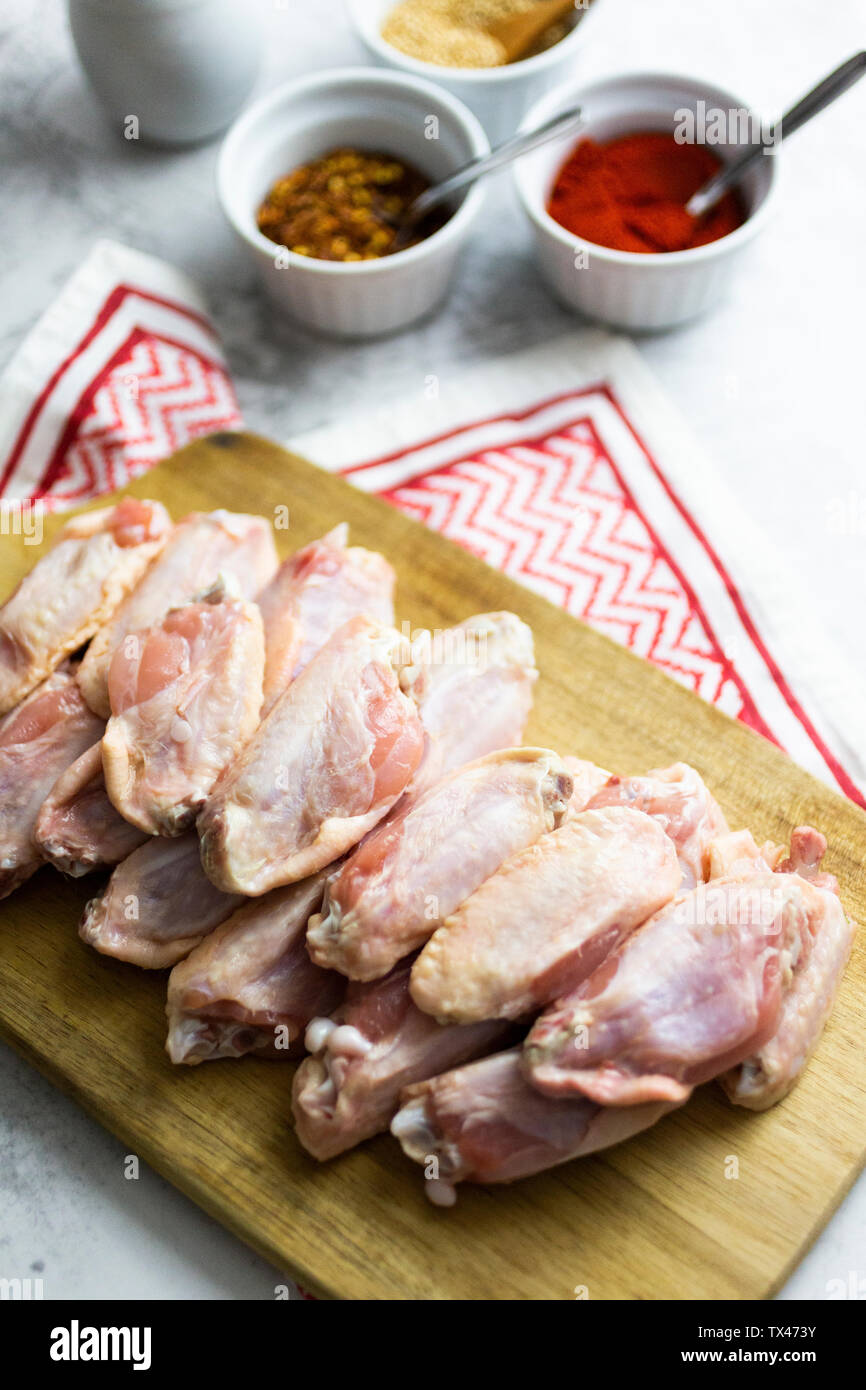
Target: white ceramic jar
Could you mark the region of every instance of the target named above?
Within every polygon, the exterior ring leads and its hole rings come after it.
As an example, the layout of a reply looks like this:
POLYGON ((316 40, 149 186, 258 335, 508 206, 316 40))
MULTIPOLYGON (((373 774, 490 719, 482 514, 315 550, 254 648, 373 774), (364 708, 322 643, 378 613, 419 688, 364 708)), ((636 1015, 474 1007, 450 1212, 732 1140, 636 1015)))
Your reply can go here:
POLYGON ((190 144, 215 136, 227 126, 248 96, 259 70, 260 32, 255 11, 241 0, 68 0, 70 25, 81 65, 119 134, 162 144, 190 144))

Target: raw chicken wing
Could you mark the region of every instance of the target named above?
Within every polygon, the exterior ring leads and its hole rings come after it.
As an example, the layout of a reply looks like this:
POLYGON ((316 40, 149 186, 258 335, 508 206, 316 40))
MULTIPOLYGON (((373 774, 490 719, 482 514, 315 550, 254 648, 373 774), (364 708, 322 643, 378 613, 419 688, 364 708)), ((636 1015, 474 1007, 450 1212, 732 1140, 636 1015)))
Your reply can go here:
POLYGON ((513 856, 448 918, 422 950, 412 974, 412 995, 419 1007, 443 1021, 466 1023, 494 1017, 517 1019, 542 1007, 589 974, 619 943, 676 892, 681 878, 673 844, 655 820, 628 807, 614 807, 579 813, 523 851, 513 856))
POLYGON ((113 866, 128 856, 148 838, 145 833, 125 820, 108 800, 103 773, 101 741, 85 752, 61 774, 41 808, 35 830, 35 840, 44 858, 65 874, 76 877, 102 867, 113 866))
POLYGON ((312 875, 354 846, 395 804, 420 761, 424 737, 415 705, 399 688, 400 634, 360 616, 342 627, 282 694, 245 748, 223 777, 199 818, 203 863, 213 882, 224 890, 256 896, 273 887, 312 875))
POLYGON ((264 656, 262 616, 254 603, 229 596, 221 579, 201 599, 169 612, 159 624, 136 634, 128 634, 112 659, 109 681, 112 712, 102 744, 106 789, 113 804, 126 819, 150 834, 179 835, 191 825, 219 775, 256 727, 261 709, 264 656))
POLYGON ((394 570, 381 554, 358 547, 347 547, 348 527, 344 522, 319 540, 313 542, 286 559, 258 599, 264 622, 266 647, 264 711, 268 711, 275 700, 337 630, 355 616, 363 615, 389 626, 393 625, 394 570))
POLYGON ((581 1095, 604 1105, 631 1105, 653 1100, 686 1101, 693 1087, 717 1076, 762 1049, 777 1030, 786 983, 799 963, 809 956, 830 902, 838 902, 796 875, 758 872, 746 877, 711 880, 665 906, 581 984, 536 1021, 526 1041, 523 1059, 528 1080, 550 1096, 581 1095))
POLYGON ((173 1062, 194 1065, 206 1060, 239 1057, 249 1053, 287 1059, 290 1046, 313 1017, 330 1011, 340 1002, 346 982, 339 976, 321 970, 311 962, 304 946, 308 915, 319 906, 324 888, 323 873, 245 904, 202 941, 185 960, 174 967, 169 980, 167 1010, 169 1029, 166 1047, 173 1062))
POLYGON ((785 847, 769 841, 759 848, 749 830, 741 830, 723 835, 710 842, 707 848, 708 875, 710 879, 726 877, 747 876, 757 871, 769 872, 775 869, 786 853, 785 847))
POLYGON ((591 762, 567 754, 563 759, 564 765, 573 782, 573 789, 568 808, 568 817, 573 816, 586 809, 588 804, 596 794, 610 781, 613 774, 591 762))
POLYGON ((779 873, 797 873, 818 889, 820 906, 810 917, 805 950, 801 950, 784 979, 780 1014, 775 1032, 760 1050, 720 1079, 724 1089, 732 1103, 756 1110, 766 1109, 783 1098, 798 1079, 818 1041, 831 1010, 853 943, 855 929, 835 895, 836 880, 819 869, 826 847, 825 837, 811 827, 801 826, 792 833, 790 857, 780 864, 779 873))
POLYGON ((422 632, 412 643, 410 660, 401 673, 401 685, 417 702, 425 735, 425 755, 410 785, 409 794, 416 795, 430 787, 451 771, 490 752, 519 745, 532 705, 533 686, 537 678, 531 629, 514 614, 506 611, 476 615, 443 632, 422 632))
POLYGON ((821 870, 821 863, 827 851, 827 842, 825 836, 813 827, 805 825, 795 828, 791 835, 790 852, 775 865, 777 871, 785 873, 795 873, 815 885, 832 893, 838 893, 839 884, 833 875, 821 870))
POLYGON ((651 770, 643 777, 622 778, 614 776, 587 802, 589 810, 614 805, 626 805, 650 815, 659 822, 676 846, 683 875, 683 889, 689 889, 708 877, 708 848, 711 841, 728 833, 729 828, 722 811, 695 769, 684 763, 677 763, 669 767, 651 770))
POLYGON ((409 798, 356 849, 328 889, 322 915, 311 919, 307 942, 314 961, 359 981, 383 977, 400 959, 429 939, 435 929, 508 858, 562 822, 573 786, 558 756, 546 749, 518 748, 492 753, 452 773, 418 798, 409 798))
POLYGON ((293 1110, 297 1134, 304 1147, 319 1160, 329 1159, 386 1128, 397 1109, 402 1088, 485 1053, 503 1042, 511 1026, 495 1020, 464 1027, 442 1027, 415 1007, 408 992, 412 960, 401 962, 386 978, 368 984, 350 983, 345 1001, 331 1019, 317 1018, 307 1030, 307 1045, 314 1054, 303 1061, 296 1072, 293 1089, 293 1110))
POLYGON ((532 1088, 522 1076, 519 1049, 512 1049, 407 1088, 390 1128, 409 1158, 424 1165, 427 1196, 437 1205, 452 1205, 456 1198, 453 1185, 458 1182, 500 1183, 513 1181, 615 1145, 650 1127, 674 1106, 659 1102, 627 1107, 603 1107, 584 1099, 552 1100, 532 1088))
POLYGON ((42 862, 41 852, 33 836, 41 805, 59 776, 102 732, 104 725, 84 704, 71 669, 63 668, 52 675, 25 698, 20 705, 0 719, 0 897, 5 897, 33 874, 42 862))
POLYGON ((177 838, 151 838, 115 869, 101 896, 87 903, 80 927, 80 937, 100 952, 145 968, 156 969, 174 966, 243 903, 241 896, 221 893, 207 878, 201 866, 197 836, 192 832, 177 838))
POLYGON ((220 574, 236 584, 240 595, 251 600, 271 578, 278 565, 271 526, 265 518, 217 510, 211 513, 191 513, 175 526, 163 550, 113 616, 95 635, 78 670, 78 681, 89 706, 108 720, 111 713, 108 689, 109 668, 115 652, 126 636, 161 622, 170 609, 185 605, 216 582, 220 574))
POLYGON ((165 543, 171 524, 167 512, 159 503, 126 497, 116 506, 86 513, 71 520, 60 532, 45 556, 39 560, 0 610, 0 715, 10 710, 43 680, 63 659, 85 643, 114 612, 165 543))

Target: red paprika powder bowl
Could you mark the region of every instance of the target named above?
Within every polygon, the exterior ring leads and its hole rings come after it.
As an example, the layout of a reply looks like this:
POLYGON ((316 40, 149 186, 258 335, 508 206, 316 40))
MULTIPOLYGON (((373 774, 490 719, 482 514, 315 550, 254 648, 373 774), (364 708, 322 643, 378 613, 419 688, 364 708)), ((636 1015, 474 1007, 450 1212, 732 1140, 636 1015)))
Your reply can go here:
POLYGON ((567 306, 591 318, 634 331, 653 331, 675 326, 703 314, 725 295, 740 260, 772 209, 777 179, 776 155, 768 154, 744 179, 736 192, 699 223, 676 211, 676 195, 689 196, 701 174, 738 155, 744 142, 766 139, 766 128, 753 110, 727 90, 690 77, 650 73, 605 79, 586 86, 568 85, 548 94, 530 110, 521 129, 532 129, 569 105, 581 104, 587 123, 581 134, 544 146, 521 159, 515 167, 516 188, 533 227, 540 270, 555 294, 567 306))

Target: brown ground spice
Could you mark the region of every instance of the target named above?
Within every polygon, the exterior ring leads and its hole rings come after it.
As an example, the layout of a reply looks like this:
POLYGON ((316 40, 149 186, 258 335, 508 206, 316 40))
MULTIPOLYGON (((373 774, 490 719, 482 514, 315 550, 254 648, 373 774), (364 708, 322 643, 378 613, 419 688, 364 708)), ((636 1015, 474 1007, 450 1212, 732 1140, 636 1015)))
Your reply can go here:
MULTIPOLYGON (((382 27, 382 37, 395 48, 418 60, 442 66, 470 68, 484 68, 502 66, 506 60, 504 46, 486 31, 492 23, 532 10, 537 0, 402 0, 387 16, 382 27)), ((564 38, 570 27, 566 24, 556 24, 545 31, 533 52, 542 51, 564 38)))

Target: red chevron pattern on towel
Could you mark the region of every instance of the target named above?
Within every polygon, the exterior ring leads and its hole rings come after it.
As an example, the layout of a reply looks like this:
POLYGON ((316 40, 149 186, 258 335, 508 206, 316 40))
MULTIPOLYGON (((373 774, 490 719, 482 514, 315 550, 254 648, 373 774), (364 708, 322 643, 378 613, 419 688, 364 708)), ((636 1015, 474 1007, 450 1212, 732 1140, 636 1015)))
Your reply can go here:
POLYGON ((60 504, 74 504, 105 491, 116 490, 195 437, 217 430, 237 427, 241 418, 224 369, 185 347, 138 332, 127 345, 127 351, 107 367, 103 375, 93 383, 86 409, 80 413, 74 438, 69 441, 53 475, 46 477, 45 485, 60 504))
POLYGON ((170 268, 107 242, 97 248, 23 344, 7 382, 0 382, 0 496, 38 498, 49 508, 71 506, 124 485, 181 446, 205 433, 240 427, 241 418, 215 330, 191 298, 189 283, 170 268), (119 268, 134 272, 134 282, 116 279, 119 268))
POLYGON ((459 461, 384 494, 391 502, 656 664, 737 718, 747 713, 748 697, 739 689, 728 660, 672 569, 661 545, 627 491, 591 422, 585 419, 539 443, 483 452, 477 458, 459 461))
POLYGON ((777 662, 731 572, 636 429, 630 414, 609 382, 598 382, 513 412, 472 421, 388 455, 342 466, 344 476, 403 510, 624 645, 771 740, 864 806, 866 800, 798 691, 777 662))

